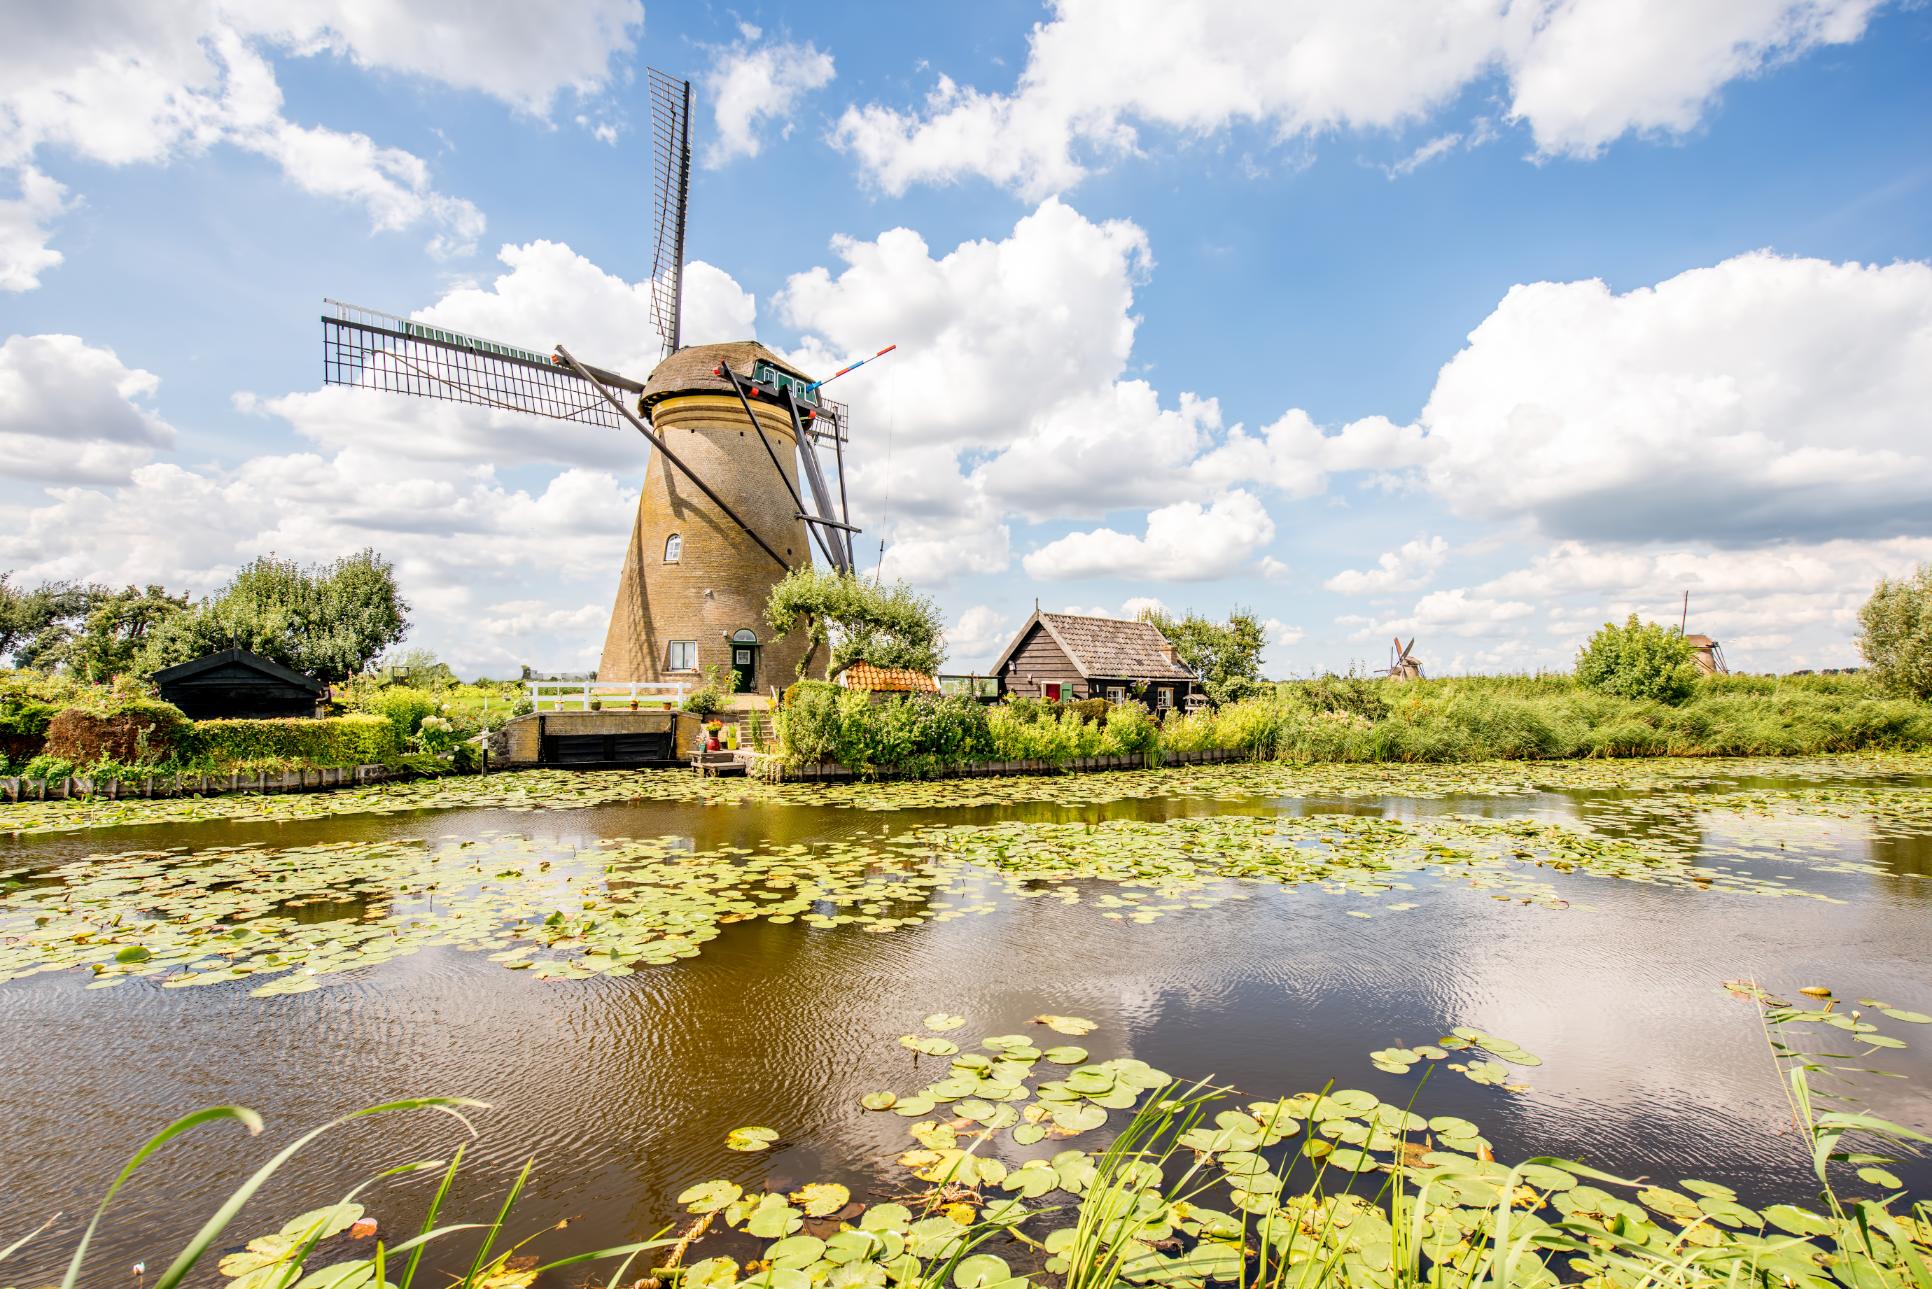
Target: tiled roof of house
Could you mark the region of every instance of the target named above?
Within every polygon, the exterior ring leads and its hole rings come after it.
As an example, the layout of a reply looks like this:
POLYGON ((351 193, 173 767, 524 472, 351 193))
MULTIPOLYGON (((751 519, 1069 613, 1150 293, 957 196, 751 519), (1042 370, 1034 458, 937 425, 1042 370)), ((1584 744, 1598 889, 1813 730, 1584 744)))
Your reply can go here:
POLYGON ((1151 623, 1044 612, 1037 615, 1042 625, 1054 636, 1083 676, 1140 680, 1161 679, 1189 680, 1193 676, 1169 657, 1166 638, 1151 623))
POLYGON ((838 683, 848 688, 873 692, 913 692, 940 693, 938 682, 934 676, 909 668, 895 668, 877 667, 864 662, 854 664, 838 675, 838 683))

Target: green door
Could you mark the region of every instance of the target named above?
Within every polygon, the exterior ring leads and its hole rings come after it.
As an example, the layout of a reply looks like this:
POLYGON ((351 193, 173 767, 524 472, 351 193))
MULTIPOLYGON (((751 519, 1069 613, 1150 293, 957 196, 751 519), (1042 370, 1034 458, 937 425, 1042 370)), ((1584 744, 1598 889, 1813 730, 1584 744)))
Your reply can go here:
POLYGON ((740 693, 757 693, 756 665, 758 646, 755 634, 748 630, 742 630, 734 634, 732 641, 732 664, 734 675, 734 691, 740 693))

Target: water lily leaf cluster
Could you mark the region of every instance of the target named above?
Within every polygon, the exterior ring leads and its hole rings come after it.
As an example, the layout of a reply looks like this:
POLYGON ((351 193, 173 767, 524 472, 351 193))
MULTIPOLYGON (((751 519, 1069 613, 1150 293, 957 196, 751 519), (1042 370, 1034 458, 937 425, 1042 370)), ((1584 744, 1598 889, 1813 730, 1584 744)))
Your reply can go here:
MULTIPOLYGON (((1867 872, 1871 866, 1827 852, 1769 851, 1777 870, 1716 865, 1698 828, 1661 824, 1634 833, 1631 813, 1658 803, 1616 797, 1582 820, 1443 814, 1401 819, 1356 813, 1220 813, 1172 818, 916 825, 812 844, 694 849, 686 837, 607 838, 586 844, 484 830, 469 836, 279 847, 256 844, 104 853, 0 872, 0 983, 52 970, 86 969, 99 989, 141 978, 172 988, 244 982, 260 996, 311 991, 342 975, 432 948, 466 948, 547 982, 619 977, 693 956, 732 923, 755 920, 878 933, 990 913, 1012 903, 1043 898, 1088 907, 1103 919, 1141 924, 1249 898, 1256 886, 1308 887, 1354 901, 1353 916, 1395 916, 1416 908, 1423 882, 1448 880, 1497 898, 1560 911, 1584 894, 1576 878, 1602 878, 1766 898, 1806 897, 1788 871, 1867 872)), ((939 1056, 961 1017, 936 1011, 907 1043, 939 1056)), ((1462 1071, 1501 1084, 1494 1050, 1462 1071)), ((1075 1037, 1079 1018, 1043 1017, 1041 1023, 1075 1037)), ((870 785, 869 791, 944 789, 947 784, 870 785)), ((594 774, 567 801, 602 791, 594 774)), ((1378 768, 1380 790, 1397 771, 1378 768)), ((509 783, 554 781, 510 774, 509 783)))
MULTIPOLYGON (((1265 1099, 1204 1083, 1186 1085, 1128 1055, 1057 1067, 1027 1035, 1006 1033, 964 1043, 935 1080, 866 1096, 866 1108, 905 1117, 912 1144, 897 1157, 911 1180, 878 1202, 849 1204, 841 1186, 813 1206, 811 1184, 787 1194, 742 1192, 735 1182, 701 1183, 679 1197, 693 1213, 722 1213, 730 1239, 759 1240, 740 1257, 719 1253, 691 1262, 681 1284, 716 1289, 860 1289, 952 1283, 958 1289, 1022 1289, 1080 1282, 1197 1289, 1312 1272, 1319 1283, 1357 1289, 1486 1282, 1501 1245, 1510 1249, 1509 1286, 1670 1284, 1685 1289, 1761 1282, 1815 1289, 1913 1284, 1909 1269, 1932 1254, 1932 1224, 1876 1195, 1821 1212, 1791 1202, 1748 1207, 1729 1186, 1701 1179, 1625 1181, 1580 1164, 1542 1158, 1506 1166, 1475 1122, 1383 1101, 1363 1089, 1332 1088, 1265 1099)), ((1455 1052, 1483 1052, 1499 1065, 1535 1062, 1518 1044, 1462 1026, 1436 1044, 1378 1052, 1389 1064, 1447 1060, 1455 1052)), ((1897 1180, 1877 1167, 1860 1181, 1880 1187, 1897 1180)))

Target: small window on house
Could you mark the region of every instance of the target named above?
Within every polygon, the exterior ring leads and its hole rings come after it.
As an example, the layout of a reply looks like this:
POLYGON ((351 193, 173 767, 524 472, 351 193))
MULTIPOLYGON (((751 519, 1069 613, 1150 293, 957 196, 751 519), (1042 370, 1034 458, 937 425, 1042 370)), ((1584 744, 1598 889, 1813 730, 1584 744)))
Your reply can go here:
POLYGON ((680 534, 674 533, 666 538, 663 558, 665 563, 677 563, 681 559, 682 539, 680 534))
POLYGON ((1165 710, 1173 708, 1173 689, 1166 687, 1159 687, 1156 692, 1156 701, 1158 709, 1165 710))
POLYGON ((1047 682, 1044 687, 1045 700, 1049 702, 1059 702, 1061 698, 1062 686, 1057 682, 1047 682))
POLYGON ((1108 686, 1106 694, 1107 700, 1111 703, 1118 704, 1125 701, 1125 689, 1121 686, 1108 686))
POLYGON ((668 646, 667 671, 692 671, 698 669, 696 641, 686 641, 671 641, 668 646))

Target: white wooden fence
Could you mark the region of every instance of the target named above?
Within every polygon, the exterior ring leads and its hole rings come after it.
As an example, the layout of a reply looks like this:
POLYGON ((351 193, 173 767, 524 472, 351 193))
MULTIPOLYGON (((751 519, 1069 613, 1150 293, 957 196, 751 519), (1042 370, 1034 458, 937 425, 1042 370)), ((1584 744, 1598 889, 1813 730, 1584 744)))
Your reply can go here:
POLYGON ((681 706, 687 692, 687 684, 679 682, 531 681, 527 683, 534 712, 589 711, 594 700, 609 709, 628 709, 634 701, 640 707, 671 709, 681 706))

